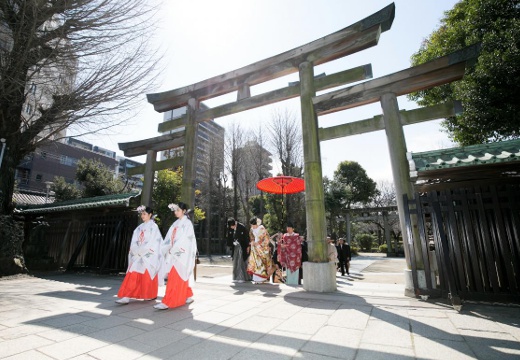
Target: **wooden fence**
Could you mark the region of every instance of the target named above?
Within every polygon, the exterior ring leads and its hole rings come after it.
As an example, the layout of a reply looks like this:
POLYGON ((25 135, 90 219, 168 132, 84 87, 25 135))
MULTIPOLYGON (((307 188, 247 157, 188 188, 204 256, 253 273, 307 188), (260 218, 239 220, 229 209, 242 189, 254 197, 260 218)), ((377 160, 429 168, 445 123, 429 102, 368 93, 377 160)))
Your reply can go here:
POLYGON ((509 184, 426 192, 422 194, 416 193, 414 199, 404 198, 405 202, 407 231, 410 239, 416 234, 421 238, 421 249, 415 249, 413 240, 409 244, 414 286, 417 295, 429 295, 449 298, 455 306, 465 300, 520 303, 520 184, 509 184), (417 265, 421 259, 424 266, 426 286, 419 286, 417 265), (417 224, 417 231, 413 231, 412 224, 417 224))
POLYGON ((31 237, 30 244, 42 243, 49 259, 58 267, 62 267, 70 270, 82 268, 104 272, 113 272, 126 271, 128 251, 132 234, 138 223, 138 218, 135 211, 127 210, 101 213, 87 212, 74 212, 54 214, 46 214, 35 226, 33 221, 26 223, 26 228, 31 237))
MULTIPOLYGON (((27 237, 25 249, 26 256, 29 265, 41 260, 42 256, 56 267, 64 268, 68 271, 82 269, 100 272, 125 272, 128 264, 128 252, 133 231, 138 224, 138 217, 135 212, 125 208, 120 209, 89 211, 75 211, 55 213, 48 213, 42 216, 30 217, 26 220, 26 231, 27 237), (39 259, 30 259, 35 256, 39 259)), ((219 255, 226 254, 225 238, 212 238, 208 245, 207 238, 200 237, 196 231, 198 248, 201 255, 219 255)), ((196 230, 201 230, 197 225, 196 230)))

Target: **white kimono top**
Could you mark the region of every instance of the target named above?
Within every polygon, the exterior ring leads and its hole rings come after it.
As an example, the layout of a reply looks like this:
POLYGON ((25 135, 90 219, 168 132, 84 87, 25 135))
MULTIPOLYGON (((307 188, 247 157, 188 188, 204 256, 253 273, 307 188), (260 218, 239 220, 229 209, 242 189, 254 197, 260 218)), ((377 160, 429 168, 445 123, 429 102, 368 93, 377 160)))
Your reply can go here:
POLYGON ((128 258, 128 267, 127 272, 135 272, 143 274, 147 270, 153 280, 159 271, 161 264, 160 249, 160 245, 162 241, 162 237, 159 228, 152 219, 139 225, 133 232, 128 258))
POLYGON ((177 220, 171 226, 161 244, 162 266, 161 275, 159 279, 159 284, 163 286, 165 275, 169 273, 173 265, 180 277, 185 281, 189 281, 191 286, 194 281, 193 273, 197 251, 197 247, 193 224, 186 215, 177 220))

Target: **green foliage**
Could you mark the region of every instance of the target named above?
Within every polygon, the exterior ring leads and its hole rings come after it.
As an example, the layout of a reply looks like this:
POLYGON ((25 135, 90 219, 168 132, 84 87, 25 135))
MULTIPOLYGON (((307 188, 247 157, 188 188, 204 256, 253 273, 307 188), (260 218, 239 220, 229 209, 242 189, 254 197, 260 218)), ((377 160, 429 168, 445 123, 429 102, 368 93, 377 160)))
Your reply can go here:
POLYGON ((177 171, 169 170, 162 170, 157 172, 157 177, 154 185, 152 199, 153 206, 155 213, 160 219, 160 226, 163 231, 166 231, 171 224, 175 221, 175 214, 168 208, 168 204, 173 203, 177 203, 181 201, 180 199, 182 179, 182 170, 178 169, 177 171))
POLYGON ((325 209, 328 215, 329 223, 329 231, 335 233, 340 233, 339 225, 336 220, 344 210, 349 209, 354 204, 365 204, 378 194, 377 185, 367 174, 365 170, 359 163, 352 161, 344 161, 339 164, 332 180, 325 177, 323 180, 324 184, 324 195, 325 209))
MULTIPOLYGON (((164 170, 158 171, 156 180, 154 184, 152 198, 153 208, 158 218, 156 221, 164 234, 176 219, 174 213, 167 207, 171 203, 177 203, 181 201, 180 197, 181 193, 182 177, 183 175, 181 167, 175 171, 173 170, 164 170)), ((203 220, 205 217, 205 212, 196 206, 191 217, 194 223, 203 220)))
POLYGON ((95 160, 82 158, 77 162, 76 179, 84 188, 80 190, 76 185, 67 183, 63 177, 55 177, 51 189, 55 194, 55 201, 61 201, 115 194, 119 193, 123 190, 124 186, 121 180, 115 179, 112 171, 105 165, 98 160, 95 160))
POLYGON ((373 196, 377 193, 377 185, 367 174, 364 168, 359 163, 352 161, 344 161, 339 164, 337 169, 334 173, 333 187, 337 190, 338 195, 342 196, 342 202, 345 208, 350 208, 353 203, 366 203, 370 201, 373 196))
POLYGON ((120 193, 124 187, 122 183, 119 179, 115 179, 113 174, 110 169, 98 160, 87 159, 83 158, 77 162, 76 178, 84 187, 81 196, 85 198, 120 193))
POLYGON ((65 181, 64 177, 55 177, 51 188, 55 193, 54 197, 56 202, 81 198, 82 193, 74 184, 70 184, 65 181))
POLYGON ((361 233, 363 234, 357 234, 356 236, 356 240, 359 244, 361 248, 362 252, 363 251, 371 252, 372 246, 376 240, 376 238, 374 235, 366 233, 361 233))
POLYGON ((380 253, 388 253, 388 248, 387 244, 383 244, 381 245, 380 245, 378 249, 380 253))
POLYGON ((481 43, 481 51, 474 69, 466 74, 463 80, 431 89, 410 94, 409 98, 424 106, 437 104, 452 100, 462 100, 464 107, 463 114, 446 119, 443 124, 452 139, 461 145, 470 145, 520 137, 520 102, 518 98, 520 91, 520 9, 518 2, 507 0, 462 0, 451 10, 446 12, 439 29, 433 32, 411 59, 413 65, 418 65, 476 43, 481 43))

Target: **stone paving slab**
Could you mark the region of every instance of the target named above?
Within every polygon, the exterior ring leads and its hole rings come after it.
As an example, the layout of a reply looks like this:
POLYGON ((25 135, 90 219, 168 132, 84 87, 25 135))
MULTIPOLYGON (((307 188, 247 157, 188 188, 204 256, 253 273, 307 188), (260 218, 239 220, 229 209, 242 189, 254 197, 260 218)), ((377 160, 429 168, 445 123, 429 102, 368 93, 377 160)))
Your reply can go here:
MULTIPOLYGON (((229 269, 214 271, 213 265, 201 266, 199 279, 194 287, 194 303, 176 309, 161 311, 153 309, 154 301, 135 301, 123 306, 114 303, 123 276, 103 276, 84 274, 42 274, 32 277, 19 277, 0 281, 0 359, 73 359, 77 360, 152 359, 371 359, 520 359, 520 308, 466 303, 459 313, 447 304, 404 297, 401 284, 366 282, 362 267, 369 268, 369 261, 365 261, 356 271, 360 280, 338 277, 338 292, 325 294, 304 291, 301 286, 274 285, 232 284, 229 269)), ((165 293, 162 287, 159 298, 165 293)))

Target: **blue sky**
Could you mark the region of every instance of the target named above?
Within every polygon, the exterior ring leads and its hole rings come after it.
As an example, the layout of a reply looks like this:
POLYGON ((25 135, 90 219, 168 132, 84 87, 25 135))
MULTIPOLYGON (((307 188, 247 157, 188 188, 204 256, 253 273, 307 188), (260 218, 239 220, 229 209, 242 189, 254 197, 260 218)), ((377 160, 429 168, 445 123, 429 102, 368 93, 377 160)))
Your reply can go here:
MULTIPOLYGON (((157 21, 158 28, 156 38, 165 53, 160 83, 155 92, 165 91, 191 84, 250 64, 278 54, 320 38, 350 25, 389 5, 392 1, 372 0, 363 1, 341 0, 312 1, 308 0, 222 0, 164 0, 157 21)), ((410 56, 419 49, 422 41, 437 28, 444 12, 452 8, 456 0, 395 0, 396 13, 392 28, 381 35, 378 45, 353 55, 316 67, 315 74, 325 73, 329 74, 365 64, 372 63, 373 79, 410 67, 410 56)), ((331 177, 339 162, 346 160, 359 162, 367 171, 368 175, 376 181, 392 179, 387 143, 384 130, 368 134, 363 134, 321 143, 323 175, 331 177)), ((127 126, 116 129, 117 135, 95 135, 85 139, 101 146, 114 150, 118 149, 117 143, 132 141, 158 136, 157 127, 162 120, 162 114, 155 112, 143 93, 143 103, 138 116, 127 126)), ((408 151, 417 152, 451 147, 448 137, 440 130, 440 120, 404 127, 408 151)), ((299 98, 218 119, 218 123, 225 127, 234 122, 246 128, 257 128, 271 116, 273 109, 289 109, 299 114, 299 98)), ((319 117, 319 126, 326 127, 368 118, 382 113, 378 103, 319 117)), ((286 86, 288 82, 298 80, 298 75, 295 74, 252 88, 252 95, 286 86)), ((418 106, 403 97, 398 97, 400 109, 412 109, 418 106)), ((206 102, 210 107, 236 99, 234 95, 206 102)), ((275 163, 274 172, 280 171, 275 163)))

